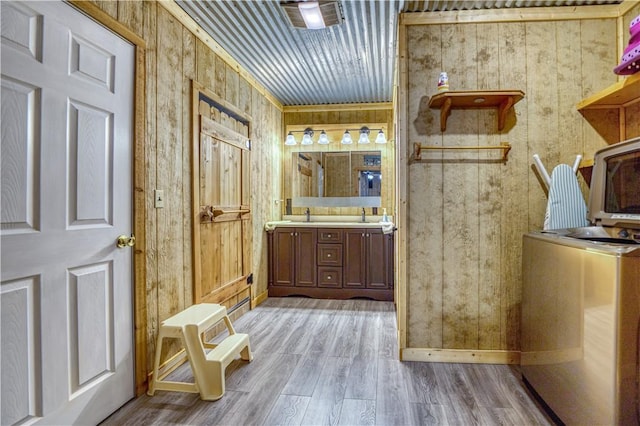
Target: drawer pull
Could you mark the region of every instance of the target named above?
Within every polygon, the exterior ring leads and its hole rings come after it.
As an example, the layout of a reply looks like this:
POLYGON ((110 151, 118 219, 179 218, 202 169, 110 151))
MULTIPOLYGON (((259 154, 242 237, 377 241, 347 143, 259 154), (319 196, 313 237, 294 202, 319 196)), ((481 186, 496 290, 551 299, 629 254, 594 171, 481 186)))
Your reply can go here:
POLYGON ((327 237, 330 238, 331 238, 331 234, 327 234, 327 237))
POLYGON ((331 258, 331 254, 330 253, 326 255, 328 256, 326 257, 331 258))
POLYGON ((327 279, 330 280, 333 278, 331 276, 327 276, 327 279))

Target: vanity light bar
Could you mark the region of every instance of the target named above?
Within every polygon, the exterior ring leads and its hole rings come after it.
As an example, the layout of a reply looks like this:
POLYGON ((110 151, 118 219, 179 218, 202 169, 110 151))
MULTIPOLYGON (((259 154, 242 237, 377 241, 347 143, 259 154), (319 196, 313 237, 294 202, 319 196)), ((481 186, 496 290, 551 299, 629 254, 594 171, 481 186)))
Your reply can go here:
MULTIPOLYGON (((350 131, 358 131, 359 133, 358 144, 366 144, 370 143, 369 135, 372 130, 378 130, 378 133, 375 139, 375 143, 380 144, 385 144, 387 141, 383 129, 370 129, 365 126, 358 129, 346 129, 341 140, 341 144, 352 144, 353 140, 350 131)), ((297 142, 293 133, 303 133, 301 144, 304 145, 313 145, 313 140, 314 130, 310 128, 306 128, 305 130, 297 130, 289 131, 284 144, 288 146, 293 146, 297 144, 297 142)), ((327 134, 325 130, 321 130, 317 143, 325 145, 330 143, 327 134)))

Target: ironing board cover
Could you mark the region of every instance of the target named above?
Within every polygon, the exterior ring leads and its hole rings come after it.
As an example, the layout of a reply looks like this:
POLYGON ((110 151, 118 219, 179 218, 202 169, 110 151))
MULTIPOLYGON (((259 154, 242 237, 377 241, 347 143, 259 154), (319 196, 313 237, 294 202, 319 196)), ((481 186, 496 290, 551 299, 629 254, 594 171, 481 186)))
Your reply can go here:
POLYGON ((544 230, 574 228, 588 226, 587 213, 587 208, 576 177, 571 167, 565 164, 562 164, 555 167, 552 173, 547 207, 544 224, 544 230))

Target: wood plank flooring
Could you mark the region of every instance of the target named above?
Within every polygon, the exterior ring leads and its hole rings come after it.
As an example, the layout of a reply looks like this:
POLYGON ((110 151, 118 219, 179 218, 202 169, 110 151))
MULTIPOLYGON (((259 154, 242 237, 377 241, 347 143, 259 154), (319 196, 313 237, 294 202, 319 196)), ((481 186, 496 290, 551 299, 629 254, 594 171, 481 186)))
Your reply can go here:
MULTIPOLYGON (((250 364, 237 359, 226 370, 226 394, 217 402, 201 401, 198 394, 158 391, 154 397, 142 396, 130 402, 104 421, 104 425, 150 424, 269 425, 552 425, 552 421, 537 404, 522 382, 517 367, 497 365, 398 362, 395 315, 393 303, 364 300, 326 300, 299 298, 270 298, 234 322, 235 331, 249 334, 255 359, 250 364)), ((184 364, 170 376, 175 380, 193 380, 188 364, 184 364)))

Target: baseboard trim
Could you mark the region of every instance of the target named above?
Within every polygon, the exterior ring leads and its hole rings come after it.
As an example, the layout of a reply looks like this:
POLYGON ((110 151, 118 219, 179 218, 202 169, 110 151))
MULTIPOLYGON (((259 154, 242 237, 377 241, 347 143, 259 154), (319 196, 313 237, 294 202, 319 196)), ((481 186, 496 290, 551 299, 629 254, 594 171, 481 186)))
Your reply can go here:
POLYGON ((401 350, 401 361, 408 361, 431 362, 456 363, 470 363, 493 364, 520 364, 520 351, 484 350, 464 350, 448 349, 426 348, 405 348, 401 350))
POLYGON ((251 309, 253 309, 265 301, 268 297, 268 290, 265 290, 263 293, 259 294, 256 298, 251 301, 251 309))

